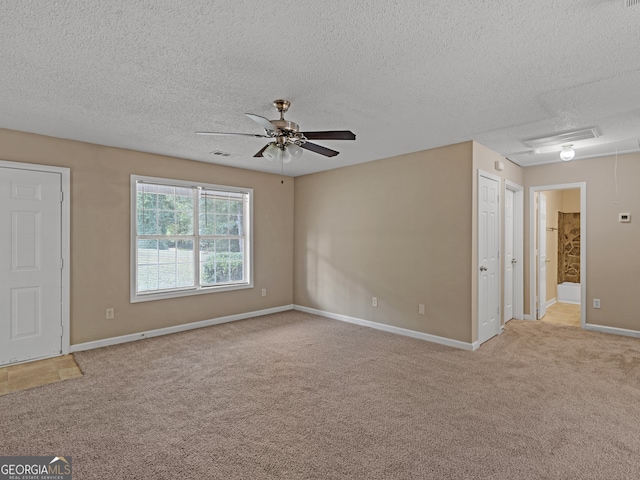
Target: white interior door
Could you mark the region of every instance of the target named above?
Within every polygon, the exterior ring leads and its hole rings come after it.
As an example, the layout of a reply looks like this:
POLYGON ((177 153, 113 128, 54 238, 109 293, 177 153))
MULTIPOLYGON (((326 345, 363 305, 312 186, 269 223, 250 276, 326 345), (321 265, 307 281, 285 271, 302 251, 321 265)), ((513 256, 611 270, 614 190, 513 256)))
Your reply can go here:
POLYGON ((546 313, 546 271, 547 259, 546 236, 546 195, 540 191, 538 198, 538 270, 538 312, 537 319, 542 319, 546 313))
POLYGON ((62 247, 61 174, 0 167, 0 365, 62 354, 62 247))
POLYGON ((505 262, 504 293, 504 304, 505 302, 504 321, 506 322, 510 320, 514 317, 513 313, 514 293, 514 268, 516 260, 514 253, 515 242, 514 229, 514 200, 515 192, 506 188, 504 201, 505 213, 505 222, 504 226, 505 232, 505 239, 504 254, 505 262))
POLYGON ((478 342, 481 344, 499 333, 500 329, 499 312, 499 204, 499 180, 480 174, 478 182, 478 309, 478 342))

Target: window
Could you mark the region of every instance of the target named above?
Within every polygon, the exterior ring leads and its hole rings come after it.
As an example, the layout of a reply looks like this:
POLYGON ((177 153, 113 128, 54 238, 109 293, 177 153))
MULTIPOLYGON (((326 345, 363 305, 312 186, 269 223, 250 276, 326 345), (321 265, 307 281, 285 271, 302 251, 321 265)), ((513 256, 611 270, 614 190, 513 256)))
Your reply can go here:
POLYGON ((135 302, 252 287, 251 251, 252 189, 187 182, 149 177, 131 176, 132 217, 131 278, 131 301, 135 302))

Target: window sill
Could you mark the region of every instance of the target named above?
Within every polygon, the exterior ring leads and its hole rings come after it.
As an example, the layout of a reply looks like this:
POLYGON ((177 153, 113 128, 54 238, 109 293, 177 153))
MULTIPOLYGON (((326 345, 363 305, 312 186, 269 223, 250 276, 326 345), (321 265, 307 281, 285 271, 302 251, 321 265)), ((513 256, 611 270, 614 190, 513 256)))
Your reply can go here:
POLYGON ((254 286, 252 282, 248 283, 218 286, 206 287, 198 289, 186 290, 170 291, 158 293, 140 294, 131 294, 130 303, 137 303, 151 301, 168 299, 192 296, 207 294, 218 293, 253 288, 254 286))

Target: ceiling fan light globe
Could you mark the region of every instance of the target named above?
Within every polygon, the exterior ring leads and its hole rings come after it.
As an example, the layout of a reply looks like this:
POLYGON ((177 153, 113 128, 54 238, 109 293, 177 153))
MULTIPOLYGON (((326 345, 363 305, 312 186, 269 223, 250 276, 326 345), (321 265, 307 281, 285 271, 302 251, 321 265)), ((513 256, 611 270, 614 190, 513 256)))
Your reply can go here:
POLYGON ((277 158, 280 153, 280 149, 273 143, 272 143, 267 146, 267 148, 263 151, 262 156, 265 158, 270 161, 272 161, 277 158))
POLYGON ((288 154, 289 153, 292 160, 298 159, 302 154, 304 150, 296 144, 292 144, 287 147, 288 154))

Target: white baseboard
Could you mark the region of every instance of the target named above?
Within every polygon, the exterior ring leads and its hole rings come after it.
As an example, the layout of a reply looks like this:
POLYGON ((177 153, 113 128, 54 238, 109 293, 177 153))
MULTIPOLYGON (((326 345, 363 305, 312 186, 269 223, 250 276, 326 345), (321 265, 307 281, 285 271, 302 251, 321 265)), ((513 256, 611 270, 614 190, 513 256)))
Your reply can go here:
POLYGON ((556 303, 557 303, 557 299, 555 298, 553 298, 549 300, 545 304, 547 308, 551 306, 556 303))
POLYGON ((295 307, 292 305, 286 305, 284 306, 222 317, 158 329, 94 341, 79 344, 71 345, 70 353, 119 344, 164 335, 200 328, 266 315, 291 310, 295 307))
POLYGON ((640 338, 640 331, 625 329, 614 327, 605 326, 590 324, 586 323, 583 329, 597 332, 618 335, 640 338))
POLYGON ((530 315, 523 315, 523 320, 527 320, 529 321, 536 320, 534 316, 530 315))
POLYGON ((479 346, 478 342, 470 343, 460 341, 444 337, 437 336, 402 328, 365 320, 340 314, 332 313, 298 305, 294 305, 293 309, 299 311, 349 323, 360 325, 388 332, 411 337, 460 349, 471 351, 476 350, 479 346))

